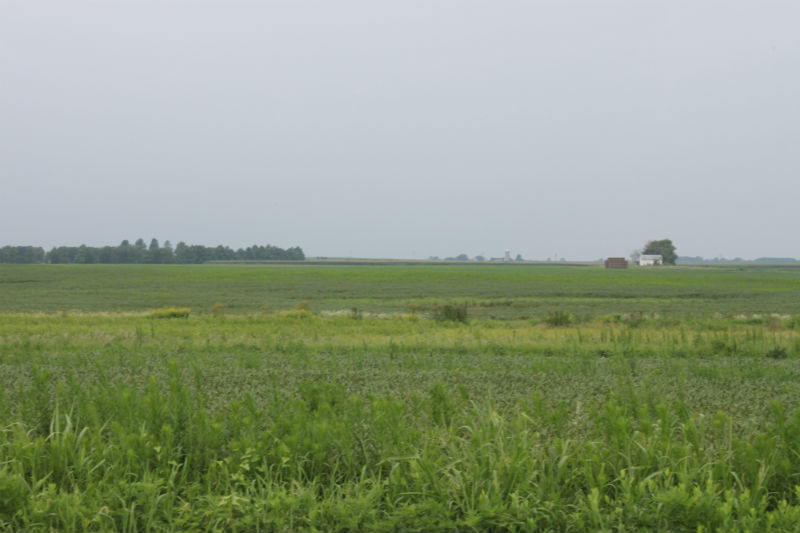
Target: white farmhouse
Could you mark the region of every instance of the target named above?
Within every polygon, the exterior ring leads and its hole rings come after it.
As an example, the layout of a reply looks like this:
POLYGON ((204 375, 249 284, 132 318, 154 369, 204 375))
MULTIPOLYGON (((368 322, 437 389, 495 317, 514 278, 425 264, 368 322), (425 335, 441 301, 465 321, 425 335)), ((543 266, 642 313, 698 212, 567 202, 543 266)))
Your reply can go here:
POLYGON ((663 265, 663 259, 662 255, 658 254, 656 255, 641 255, 639 258, 639 266, 646 266, 663 265))

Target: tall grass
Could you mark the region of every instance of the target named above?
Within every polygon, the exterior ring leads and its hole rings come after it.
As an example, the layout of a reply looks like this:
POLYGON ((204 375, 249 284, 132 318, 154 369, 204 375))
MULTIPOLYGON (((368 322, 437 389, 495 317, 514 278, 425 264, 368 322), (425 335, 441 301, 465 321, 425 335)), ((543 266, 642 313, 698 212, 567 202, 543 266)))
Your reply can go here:
POLYGON ((20 393, 45 397, 47 418, 27 424, 18 409, 6 414, 0 434, 0 528, 11 531, 66 530, 345 530, 594 530, 617 529, 678 530, 785 530, 795 527, 800 516, 800 493, 795 462, 800 449, 800 409, 787 410, 777 402, 770 404, 770 418, 764 429, 740 434, 731 415, 695 413, 679 402, 668 406, 655 395, 631 389, 607 393, 554 414, 539 395, 500 409, 490 401, 472 399, 439 383, 406 402, 389 396, 348 395, 345 383, 301 383, 291 401, 259 402, 250 393, 225 402, 218 414, 210 414, 201 376, 187 363, 166 362, 163 382, 149 380, 138 392, 107 376, 86 389, 67 378, 58 378, 47 393, 35 382, 20 393), (581 427, 578 436, 570 432, 572 424, 581 427))
POLYGON ((780 329, 728 320, 684 321, 668 328, 653 319, 635 324, 603 319, 566 328, 551 328, 525 322, 472 322, 468 327, 422 320, 308 316, 305 320, 263 315, 190 317, 180 321, 153 321, 142 315, 4 315, 0 327, 1 400, 6 407, 0 414, 0 530, 341 530, 569 530, 624 529, 787 530, 800 519, 797 456, 800 451, 800 422, 796 332, 789 322, 780 329), (784 360, 768 355, 781 348, 784 360))

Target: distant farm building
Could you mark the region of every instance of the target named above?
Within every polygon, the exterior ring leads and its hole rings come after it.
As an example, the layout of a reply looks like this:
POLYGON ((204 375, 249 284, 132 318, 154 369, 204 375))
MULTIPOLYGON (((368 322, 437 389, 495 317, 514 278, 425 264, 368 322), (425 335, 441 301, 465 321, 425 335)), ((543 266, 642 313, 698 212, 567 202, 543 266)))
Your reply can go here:
POLYGON ((604 264, 606 269, 628 269, 628 262, 625 258, 621 257, 610 257, 605 260, 604 264))
POLYGON ((656 255, 641 255, 639 259, 639 266, 646 266, 663 265, 663 259, 662 255, 658 254, 656 255))

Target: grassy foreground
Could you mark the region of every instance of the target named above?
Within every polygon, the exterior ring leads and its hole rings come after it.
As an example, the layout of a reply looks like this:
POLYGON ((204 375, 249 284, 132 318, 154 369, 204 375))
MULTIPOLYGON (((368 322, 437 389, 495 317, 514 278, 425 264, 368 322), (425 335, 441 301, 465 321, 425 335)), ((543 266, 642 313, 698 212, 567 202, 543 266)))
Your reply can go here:
MULTIPOLYGON (((391 270, 384 272, 389 304, 364 297, 358 276, 377 277, 381 270, 351 271, 338 292, 316 279, 309 286, 285 280, 266 289, 275 307, 261 309, 251 291, 243 290, 226 302, 208 280, 270 275, 236 267, 203 268, 189 300, 174 299, 170 306, 199 302, 188 318, 161 319, 122 309, 109 295, 132 281, 115 278, 117 267, 94 271, 109 277, 81 285, 84 272, 68 270, 70 307, 40 305, 45 313, 18 312, 26 304, 4 288, 0 318, 0 444, 0 531, 322 530, 327 531, 625 531, 798 531, 800 525, 800 336, 789 303, 794 271, 731 272, 748 277, 726 286, 712 280, 688 290, 685 279, 717 272, 665 270, 632 287, 603 286, 597 270, 563 268, 541 274, 564 277, 574 293, 560 301, 575 321, 561 326, 522 302, 541 300, 516 293, 518 272, 500 267, 446 274, 489 277, 477 286, 494 287, 489 300, 513 302, 493 308, 471 307, 469 323, 432 321, 425 308, 443 294, 407 294, 414 282, 391 270), (755 316, 736 305, 709 313, 691 298, 683 310, 639 312, 653 297, 654 286, 670 287, 700 293, 696 300, 724 293, 753 295, 755 307, 784 301, 783 316, 755 316), (568 300, 605 291, 629 292, 630 307, 608 303, 582 315, 568 300), (326 314, 288 309, 296 294, 326 314), (508 308, 508 321, 479 317, 508 308), (341 301, 367 301, 356 314, 341 301), (421 300, 420 308, 409 314, 406 304, 421 300), (111 303, 104 313, 97 307, 104 297, 111 303)), ((465 283, 454 297, 482 302, 465 283)), ((158 294, 142 285, 141 305, 158 294)), ((162 275, 138 266, 141 278, 162 275)), ((45 268, 55 285, 68 283, 45 268)))

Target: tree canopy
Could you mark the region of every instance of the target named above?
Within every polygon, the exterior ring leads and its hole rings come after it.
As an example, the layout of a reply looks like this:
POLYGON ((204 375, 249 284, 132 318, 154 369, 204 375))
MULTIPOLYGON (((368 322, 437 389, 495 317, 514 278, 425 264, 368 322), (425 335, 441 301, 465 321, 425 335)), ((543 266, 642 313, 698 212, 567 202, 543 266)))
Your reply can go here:
POLYGON ((663 264, 668 264, 675 265, 678 256, 675 247, 670 239, 664 239, 662 240, 648 241, 645 246, 642 252, 643 255, 661 255, 663 259, 663 264))

